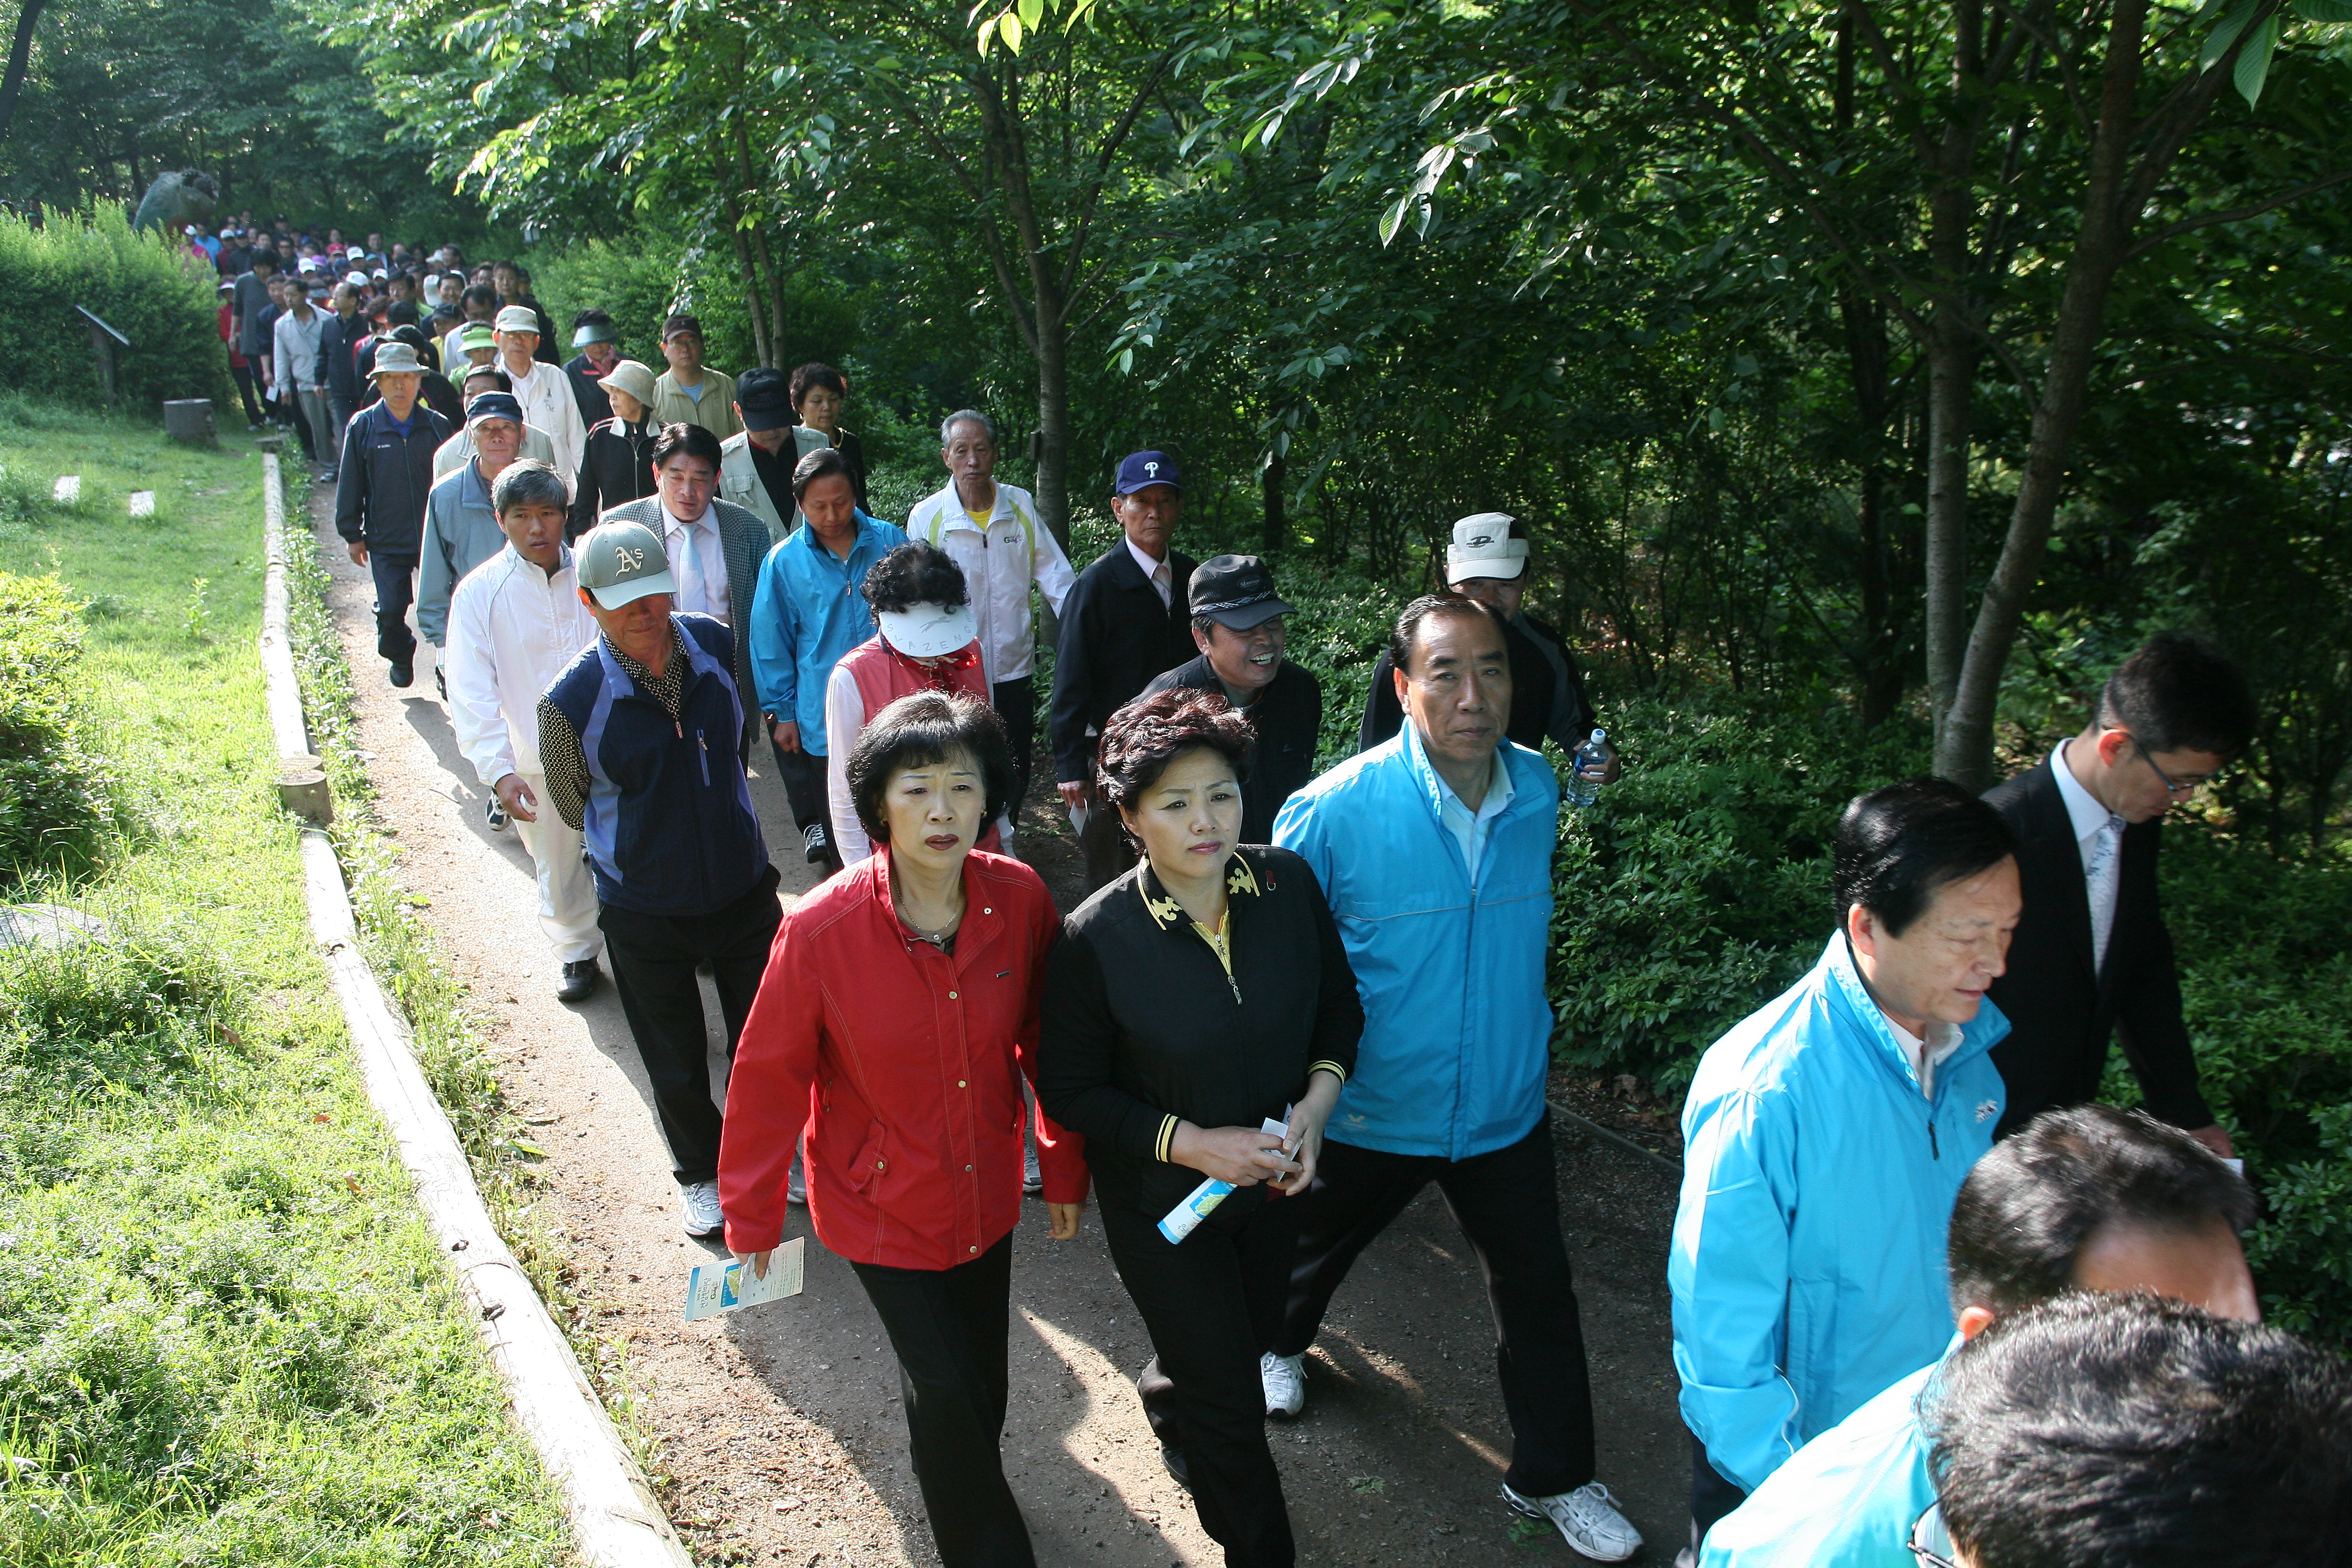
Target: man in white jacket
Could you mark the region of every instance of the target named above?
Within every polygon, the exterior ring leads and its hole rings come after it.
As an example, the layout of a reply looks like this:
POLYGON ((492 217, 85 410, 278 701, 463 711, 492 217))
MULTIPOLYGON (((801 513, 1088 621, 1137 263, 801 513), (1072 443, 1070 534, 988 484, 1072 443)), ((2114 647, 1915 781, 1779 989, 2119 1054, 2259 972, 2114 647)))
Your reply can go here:
POLYGON ((508 545, 462 579, 449 602, 446 656, 450 718, 460 751, 510 816, 537 868, 541 923, 562 967, 557 995, 564 1002, 583 1001, 594 989, 603 942, 593 876, 583 858, 583 835, 551 808, 538 749, 538 704, 544 690, 597 636, 596 625, 577 590, 572 552, 562 543, 569 496, 559 476, 545 463, 520 459, 497 475, 490 498, 508 545))
POLYGON ((1013 802, 1005 822, 1009 830, 1027 793, 1034 726, 1033 584, 1058 616, 1076 578, 1063 547, 1039 520, 1034 498, 1026 490, 993 480, 999 444, 993 423, 977 410, 964 409, 950 415, 941 426, 941 460, 953 477, 949 485, 914 506, 906 526, 907 537, 944 549, 963 571, 978 627, 983 667, 995 707, 1011 742, 1015 772, 1013 802))
POLYGON ((499 350, 498 363, 509 379, 510 390, 522 407, 525 424, 546 432, 554 447, 552 465, 569 486, 575 482, 584 451, 586 433, 569 379, 560 365, 548 363, 534 357, 540 341, 538 313, 528 305, 509 305, 500 310, 495 322, 499 350))

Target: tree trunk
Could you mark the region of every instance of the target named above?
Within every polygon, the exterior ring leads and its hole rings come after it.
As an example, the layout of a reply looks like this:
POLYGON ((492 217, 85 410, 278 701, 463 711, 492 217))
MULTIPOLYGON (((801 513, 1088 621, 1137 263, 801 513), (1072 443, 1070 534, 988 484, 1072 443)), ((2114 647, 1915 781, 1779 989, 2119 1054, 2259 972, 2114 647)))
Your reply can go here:
POLYGON ((1936 772, 1973 789, 1992 784, 1994 728, 2000 687, 2029 595, 2036 584, 2063 487, 2070 447, 2084 411, 2090 369, 2101 337, 2105 306, 2126 247, 2129 224, 2123 204, 2147 0, 2117 0, 2108 36, 2099 119, 2078 232, 2033 419, 2023 469, 2002 550, 1979 608, 1948 707, 1937 725, 1936 772))
POLYGON ((47 0, 22 0, 22 5, 4 77, 0 79, 0 140, 4 142, 28 69, 29 53, 37 22, 47 0))
POLYGON ((1269 451, 1261 476, 1263 514, 1262 550, 1268 554, 1277 553, 1286 547, 1287 535, 1286 509, 1286 465, 1284 456, 1279 451, 1269 451))
POLYGON ((1066 555, 1069 546, 1068 465, 1069 425, 1066 324, 1059 308, 1045 309, 1043 300, 1036 315, 1038 447, 1034 480, 1040 515, 1066 555))

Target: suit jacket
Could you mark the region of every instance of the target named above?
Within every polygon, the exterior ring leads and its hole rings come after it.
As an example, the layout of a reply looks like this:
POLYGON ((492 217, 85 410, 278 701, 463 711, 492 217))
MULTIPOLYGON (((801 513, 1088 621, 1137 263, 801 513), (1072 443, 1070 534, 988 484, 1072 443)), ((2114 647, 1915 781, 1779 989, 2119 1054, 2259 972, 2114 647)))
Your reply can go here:
POLYGON ((1986 795, 2018 838, 2023 907, 2004 973, 1989 994, 2013 1029, 1991 1052, 2007 1089, 2008 1106, 1998 1131, 2005 1136, 2042 1111, 2097 1099, 2112 1029, 2119 1034, 2151 1113, 2184 1128, 2203 1128, 2215 1121, 2199 1090, 2198 1073, 2185 1025, 2174 950, 2159 905, 2157 868, 2161 818, 2127 826, 2122 837, 2116 908, 2104 969, 2095 971, 2086 884, 2074 829, 2048 759, 1986 795))
POLYGON ((1192 659, 1198 652, 1190 636, 1189 580, 1198 563, 1171 550, 1171 599, 1164 606, 1123 539, 1078 574, 1061 609, 1049 728, 1058 782, 1093 782, 1098 731, 1113 713, 1139 694, 1154 677, 1192 659))
MULTIPOLYGON (((761 717, 752 678, 750 642, 753 599, 761 566, 773 542, 764 522, 744 509, 714 498, 712 503, 729 581, 730 622, 734 649, 733 673, 739 693, 743 694, 744 725, 740 755, 748 760, 751 743, 761 731, 761 717)), ((606 510, 598 521, 633 521, 650 529, 658 540, 667 531, 658 495, 653 495, 606 510)))

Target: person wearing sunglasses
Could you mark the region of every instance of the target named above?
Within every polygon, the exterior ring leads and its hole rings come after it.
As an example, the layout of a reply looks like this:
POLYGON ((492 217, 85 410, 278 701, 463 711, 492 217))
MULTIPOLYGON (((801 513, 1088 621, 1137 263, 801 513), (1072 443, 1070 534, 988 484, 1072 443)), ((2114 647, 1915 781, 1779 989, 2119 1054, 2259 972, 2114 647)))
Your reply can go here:
POLYGON ((2244 678, 2219 654, 2184 635, 2161 632, 2126 659, 2107 679, 2090 724, 2057 745, 2047 759, 1986 795, 2017 838, 2023 909, 2006 973, 1989 993, 2012 1028, 1992 1053, 2008 1094, 1999 1134, 2005 1136, 2046 1110, 2097 1100, 2112 1035, 2118 1033, 2148 1108, 2226 1158, 2234 1151, 2202 1096, 2185 1022, 2173 945, 2158 904, 2160 819, 2247 747, 2258 719, 2244 678))
POLYGON ((1929 1457, 1936 1401, 1950 1358, 1998 1320, 2070 1291, 2151 1292, 2188 1300, 2219 1316, 2253 1321, 2260 1310, 2239 1236, 2254 1215, 2254 1196, 2243 1178, 2188 1134, 2140 1112, 2091 1105, 2045 1113, 1979 1160, 1962 1185, 1952 1212, 1948 1253, 1956 1333, 1945 1355, 1894 1384, 1801 1449, 1706 1534, 1698 1568, 1909 1568, 1918 1549, 1948 1557, 1937 1540, 1929 1457))

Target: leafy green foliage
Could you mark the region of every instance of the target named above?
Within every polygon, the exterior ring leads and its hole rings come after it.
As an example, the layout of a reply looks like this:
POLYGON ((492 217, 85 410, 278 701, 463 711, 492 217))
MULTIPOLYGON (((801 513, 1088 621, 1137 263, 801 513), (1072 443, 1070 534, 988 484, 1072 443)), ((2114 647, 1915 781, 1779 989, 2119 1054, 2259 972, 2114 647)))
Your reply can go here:
POLYGON ((124 405, 159 418, 163 400, 209 397, 224 411, 234 396, 218 329, 215 275, 159 234, 133 234, 122 211, 103 204, 78 210, 49 209, 40 226, 15 214, 0 214, 0 363, 8 365, 11 392, 86 406, 99 405, 101 395, 87 326, 73 312, 76 305, 87 308, 129 339, 130 347, 116 349, 118 395, 124 405))
POLYGON ((0 887, 58 872, 79 876, 97 864, 114 829, 116 811, 110 770, 89 744, 73 670, 81 650, 80 608, 57 577, 28 578, 0 574, 0 887))

